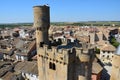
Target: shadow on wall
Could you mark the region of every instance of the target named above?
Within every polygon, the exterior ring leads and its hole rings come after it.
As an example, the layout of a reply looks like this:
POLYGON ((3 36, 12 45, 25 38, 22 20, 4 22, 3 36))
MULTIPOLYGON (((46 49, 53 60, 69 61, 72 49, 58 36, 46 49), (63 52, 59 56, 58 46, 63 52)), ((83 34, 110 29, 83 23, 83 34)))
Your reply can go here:
POLYGON ((0 53, 0 60, 3 59, 3 53, 0 53))
POLYGON ((107 70, 105 68, 102 70, 101 79, 99 80, 110 80, 110 75, 109 75, 107 70))
POLYGON ((85 79, 90 80, 91 77, 90 73, 91 75, 91 71, 92 67, 91 69, 92 65, 91 66, 90 62, 81 62, 79 58, 80 57, 76 57, 75 66, 74 65, 75 69, 74 67, 75 71, 75 75, 74 73, 75 76, 75 80, 77 80, 87 78, 85 79))

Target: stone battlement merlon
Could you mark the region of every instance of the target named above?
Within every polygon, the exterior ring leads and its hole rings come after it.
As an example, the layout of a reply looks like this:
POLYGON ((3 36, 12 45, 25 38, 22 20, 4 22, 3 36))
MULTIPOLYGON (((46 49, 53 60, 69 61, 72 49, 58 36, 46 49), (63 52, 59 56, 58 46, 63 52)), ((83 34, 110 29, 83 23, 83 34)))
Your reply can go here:
POLYGON ((76 48, 76 47, 69 49, 63 49, 65 48, 61 49, 57 49, 57 47, 52 46, 51 49, 48 49, 48 45, 45 45, 44 43, 43 47, 39 47, 38 52, 38 54, 48 58, 51 59, 52 59, 65 63, 69 63, 75 60, 76 56, 77 56, 84 61, 89 61, 90 57, 90 54, 94 52, 91 51, 94 51, 93 48, 88 48, 90 49, 86 50, 86 52, 82 49, 84 48, 76 48))
POLYGON ((70 49, 57 49, 57 47, 53 47, 52 45, 51 49, 48 49, 48 45, 45 45, 44 43, 43 47, 39 47, 38 52, 39 55, 45 56, 49 58, 57 60, 63 62, 68 63, 69 61, 67 60, 72 59, 72 60, 75 59, 76 53, 75 49, 74 48, 70 49), (40 53, 39 54, 39 52, 40 52, 40 53))
POLYGON ((81 46, 81 48, 75 47, 68 49, 63 49, 65 48, 59 49, 56 48, 58 47, 52 46, 51 47, 49 50, 49 46, 45 44, 44 43, 43 47, 38 47, 45 52, 51 53, 60 54, 64 55, 65 53, 66 52, 69 56, 69 53, 73 53, 74 49, 76 52, 76 54, 85 54, 94 53, 90 51, 94 51, 94 47, 91 47, 87 49, 83 49, 81 46))

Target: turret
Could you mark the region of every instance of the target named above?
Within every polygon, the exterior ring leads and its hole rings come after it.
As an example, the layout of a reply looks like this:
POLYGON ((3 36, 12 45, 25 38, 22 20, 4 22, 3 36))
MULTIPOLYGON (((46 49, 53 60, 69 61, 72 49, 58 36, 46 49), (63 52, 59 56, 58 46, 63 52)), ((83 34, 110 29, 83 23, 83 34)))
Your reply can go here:
POLYGON ((34 11, 34 26, 36 29, 36 39, 37 45, 41 46, 45 43, 46 44, 48 44, 48 30, 50 26, 50 19, 49 6, 43 5, 45 6, 35 6, 33 7, 34 11))

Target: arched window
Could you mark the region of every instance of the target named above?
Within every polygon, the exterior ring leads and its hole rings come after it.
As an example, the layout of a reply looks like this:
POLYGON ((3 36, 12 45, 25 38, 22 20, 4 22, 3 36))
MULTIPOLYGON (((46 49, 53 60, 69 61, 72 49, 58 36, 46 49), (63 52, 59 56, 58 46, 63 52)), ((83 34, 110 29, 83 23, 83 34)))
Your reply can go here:
POLYGON ((56 66, 55 63, 50 62, 49 64, 49 68, 53 70, 56 70, 56 66))
POLYGON ((53 70, 57 70, 56 69, 55 63, 51 64, 53 65, 53 70))

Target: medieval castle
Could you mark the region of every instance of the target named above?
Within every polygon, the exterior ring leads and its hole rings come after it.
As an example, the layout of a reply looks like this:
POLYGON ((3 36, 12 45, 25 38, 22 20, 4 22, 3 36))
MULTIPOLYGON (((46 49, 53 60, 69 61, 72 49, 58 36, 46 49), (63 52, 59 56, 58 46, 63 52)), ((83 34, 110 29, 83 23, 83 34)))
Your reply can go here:
POLYGON ((44 5, 42 6, 35 6, 33 7, 34 11, 34 26, 36 29, 36 40, 38 60, 38 64, 39 80, 91 80, 92 63, 93 59, 94 51, 94 47, 93 47, 88 43, 81 43, 76 40, 75 39, 72 43, 71 40, 66 39, 64 40, 58 39, 60 40, 49 40, 49 35, 48 31, 50 26, 50 19, 49 6, 44 5))

